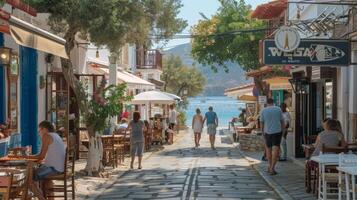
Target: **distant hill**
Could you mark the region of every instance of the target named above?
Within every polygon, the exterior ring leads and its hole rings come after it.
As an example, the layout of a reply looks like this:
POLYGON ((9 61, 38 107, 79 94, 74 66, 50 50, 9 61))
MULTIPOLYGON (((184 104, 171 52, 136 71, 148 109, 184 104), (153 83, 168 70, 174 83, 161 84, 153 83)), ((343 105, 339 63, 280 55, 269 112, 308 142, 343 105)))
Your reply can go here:
MULTIPOLYGON (((206 78, 207 82, 203 94, 205 96, 223 96, 226 88, 232 87, 252 82, 249 78, 249 80, 246 79, 245 72, 239 65, 232 63, 227 63, 229 69, 228 73, 224 72, 223 68, 219 69, 216 74, 209 66, 204 66, 196 63, 195 67, 197 67, 203 74, 206 78)), ((184 64, 188 66, 192 66, 195 62, 191 55, 191 43, 179 45, 175 47, 164 52, 164 55, 167 56, 171 54, 178 56, 180 56, 184 64)))

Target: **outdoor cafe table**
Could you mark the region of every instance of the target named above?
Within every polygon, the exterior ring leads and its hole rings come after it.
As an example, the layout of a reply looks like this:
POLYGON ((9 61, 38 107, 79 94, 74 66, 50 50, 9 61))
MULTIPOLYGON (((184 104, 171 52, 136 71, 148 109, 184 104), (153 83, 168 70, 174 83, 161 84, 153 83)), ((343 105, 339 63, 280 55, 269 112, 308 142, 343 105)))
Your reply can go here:
POLYGON ((342 183, 342 173, 346 174, 345 175, 345 179, 346 195, 346 199, 349 200, 350 200, 350 190, 349 185, 350 181, 349 180, 349 176, 351 176, 352 186, 352 199, 355 200, 356 198, 355 177, 356 175, 357 177, 357 166, 353 167, 350 166, 346 167, 337 167, 337 169, 339 172, 339 193, 338 195, 340 200, 342 199, 342 187, 341 189, 342 183))
MULTIPOLYGON (((36 163, 40 162, 36 159, 32 159, 23 157, 12 157, 7 156, 0 158, 0 167, 10 167, 8 168, 15 167, 26 167, 27 169, 27 174, 26 183, 24 183, 28 186, 28 190, 32 192, 34 196, 41 200, 45 200, 45 199, 35 183, 32 178, 33 172, 33 167, 36 163)), ((22 199, 28 199, 28 191, 25 191, 21 198, 22 199)))
POLYGON ((321 155, 311 157, 310 160, 317 162, 319 165, 319 169, 318 194, 318 199, 324 199, 324 200, 327 199, 327 192, 325 176, 325 167, 328 166, 337 166, 339 163, 339 155, 337 154, 319 154, 321 155), (323 186, 323 191, 321 191, 321 186, 323 186), (322 194, 322 198, 321 198, 321 194, 322 194))

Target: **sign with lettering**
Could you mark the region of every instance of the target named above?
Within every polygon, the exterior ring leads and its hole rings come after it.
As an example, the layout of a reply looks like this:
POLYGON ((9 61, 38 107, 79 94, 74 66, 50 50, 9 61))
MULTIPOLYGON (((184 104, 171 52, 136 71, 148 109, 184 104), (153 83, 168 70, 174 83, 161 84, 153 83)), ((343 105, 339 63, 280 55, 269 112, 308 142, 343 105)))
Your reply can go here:
POLYGON ((267 102, 267 96, 259 96, 258 99, 259 104, 266 104, 267 102))
POLYGON ((267 65, 290 65, 327 66, 348 66, 350 61, 350 55, 349 40, 315 40, 302 39, 299 46, 295 50, 291 52, 285 52, 280 50, 276 45, 274 40, 269 39, 264 41, 263 46, 263 63, 267 65))

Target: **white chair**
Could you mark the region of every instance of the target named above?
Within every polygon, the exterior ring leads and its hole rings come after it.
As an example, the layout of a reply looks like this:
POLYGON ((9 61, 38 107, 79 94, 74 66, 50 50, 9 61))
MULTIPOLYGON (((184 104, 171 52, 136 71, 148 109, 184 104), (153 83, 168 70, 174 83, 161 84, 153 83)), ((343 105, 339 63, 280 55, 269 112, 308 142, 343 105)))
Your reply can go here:
MULTIPOLYGON (((343 172, 339 170, 339 191, 338 196, 339 200, 343 199, 342 198, 342 191, 343 193, 344 191, 346 199, 345 197, 344 199, 350 200, 351 195, 350 186, 352 189, 352 199, 355 200, 356 200, 356 193, 355 195, 356 190, 355 177, 351 175, 351 179, 352 183, 350 185, 350 175, 346 173, 344 173, 344 177, 341 175, 343 175, 343 172), (343 178, 344 178, 345 186, 344 188, 342 184, 343 178)), ((357 168, 357 155, 353 154, 346 154, 343 153, 339 154, 339 167, 346 167, 357 168)))

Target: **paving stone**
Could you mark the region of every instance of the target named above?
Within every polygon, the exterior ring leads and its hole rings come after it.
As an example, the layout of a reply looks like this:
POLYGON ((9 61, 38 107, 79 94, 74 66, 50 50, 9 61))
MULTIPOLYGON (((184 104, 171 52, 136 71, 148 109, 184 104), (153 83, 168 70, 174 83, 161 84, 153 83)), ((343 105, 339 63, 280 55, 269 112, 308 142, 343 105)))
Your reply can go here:
POLYGON ((123 176, 117 179, 113 185, 102 193, 98 199, 125 199, 185 199, 189 198, 210 200, 225 199, 225 200, 234 199, 279 199, 278 195, 267 184, 251 166, 232 145, 224 143, 220 143, 221 139, 217 139, 217 151, 214 151, 209 148, 208 138, 203 137, 200 149, 192 150, 193 142, 192 138, 186 135, 176 141, 175 145, 165 146, 164 150, 153 153, 149 158, 143 161, 143 169, 126 172, 123 176))

